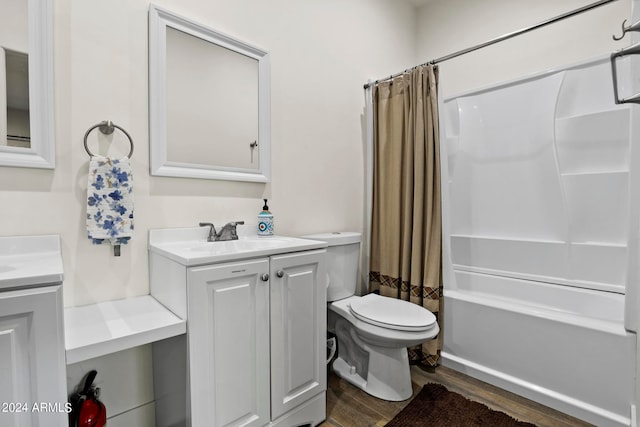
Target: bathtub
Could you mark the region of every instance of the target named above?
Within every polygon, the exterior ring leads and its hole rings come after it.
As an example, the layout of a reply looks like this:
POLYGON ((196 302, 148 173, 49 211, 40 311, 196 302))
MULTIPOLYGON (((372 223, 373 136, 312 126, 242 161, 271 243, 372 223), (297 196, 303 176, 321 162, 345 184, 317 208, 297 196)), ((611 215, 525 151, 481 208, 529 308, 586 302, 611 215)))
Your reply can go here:
POLYGON ((624 329, 624 295, 616 293, 546 283, 456 269, 453 273, 456 285, 445 290, 442 364, 446 366, 599 426, 631 426, 631 406, 634 400, 635 336, 624 329))
MULTIPOLYGON (((632 271, 637 270, 637 249, 629 246, 638 216, 636 178, 640 158, 632 148, 632 129, 637 129, 637 112, 626 105, 614 105, 611 94, 612 82, 609 55, 440 100, 443 215, 443 281, 444 285, 443 364, 599 426, 635 426, 636 335, 625 329, 625 293, 630 327, 634 327, 638 283, 632 271)), ((628 66, 618 77, 626 83, 633 74, 628 66)))

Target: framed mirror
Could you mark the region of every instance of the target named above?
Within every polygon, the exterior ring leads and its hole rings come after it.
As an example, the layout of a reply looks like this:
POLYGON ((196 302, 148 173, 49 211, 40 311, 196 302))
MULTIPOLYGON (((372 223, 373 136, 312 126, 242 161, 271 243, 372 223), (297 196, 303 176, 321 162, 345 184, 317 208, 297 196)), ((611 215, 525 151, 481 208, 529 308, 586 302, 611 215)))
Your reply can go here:
POLYGON ((257 182, 268 182, 270 177, 269 57, 267 52, 152 5, 149 12, 150 144, 150 166, 152 175, 257 182))
POLYGON ((0 166, 43 168, 53 169, 55 165, 53 83, 53 65, 52 0, 3 0, 0 4, 0 166))

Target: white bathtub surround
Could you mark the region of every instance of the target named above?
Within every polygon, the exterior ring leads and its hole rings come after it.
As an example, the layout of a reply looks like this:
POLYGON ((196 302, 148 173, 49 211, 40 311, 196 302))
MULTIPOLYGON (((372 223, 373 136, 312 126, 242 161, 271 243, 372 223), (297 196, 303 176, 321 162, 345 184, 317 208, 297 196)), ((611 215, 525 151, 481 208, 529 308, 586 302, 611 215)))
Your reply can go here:
MULTIPOLYGON (((597 425, 608 426, 628 426, 635 385, 636 335, 625 330, 625 295, 630 284, 626 279, 630 256, 628 224, 631 214, 629 196, 631 107, 613 103, 610 65, 607 57, 449 98, 443 102, 443 161, 446 226, 444 239, 445 255, 445 317, 443 363, 597 425)), ((621 91, 628 91, 629 64, 619 64, 621 91)))

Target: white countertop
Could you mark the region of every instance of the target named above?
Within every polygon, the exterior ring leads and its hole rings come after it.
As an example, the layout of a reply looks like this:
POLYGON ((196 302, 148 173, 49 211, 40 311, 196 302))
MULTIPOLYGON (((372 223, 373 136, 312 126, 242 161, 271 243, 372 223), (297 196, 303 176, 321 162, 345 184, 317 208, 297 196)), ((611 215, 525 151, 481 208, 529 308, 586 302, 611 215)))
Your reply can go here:
POLYGON ((60 239, 58 235, 44 235, 42 236, 18 236, 0 237, 0 290, 41 285, 61 284, 63 280, 63 265, 61 252, 60 239))
POLYGON ((149 230, 149 250, 166 257, 186 266, 194 266, 243 259, 267 256, 284 253, 326 248, 328 243, 320 241, 278 235, 263 237, 252 233, 256 226, 241 225, 237 227, 239 239, 230 241, 207 242, 208 227, 181 228, 149 230))
MULTIPOLYGON (((186 332, 186 322, 176 316, 149 295, 98 303, 80 307, 68 307, 64 309, 65 345, 68 364, 74 363, 114 352, 182 334, 186 332)), ((62 284, 63 272, 60 237, 56 235, 24 236, 0 237, 0 291, 26 287, 62 284)))
POLYGON ((186 321, 181 319, 172 313, 149 295, 144 295, 114 301, 110 301, 78 307, 69 307, 64 310, 65 328, 65 341, 67 364, 70 364, 141 345, 186 333, 186 321))

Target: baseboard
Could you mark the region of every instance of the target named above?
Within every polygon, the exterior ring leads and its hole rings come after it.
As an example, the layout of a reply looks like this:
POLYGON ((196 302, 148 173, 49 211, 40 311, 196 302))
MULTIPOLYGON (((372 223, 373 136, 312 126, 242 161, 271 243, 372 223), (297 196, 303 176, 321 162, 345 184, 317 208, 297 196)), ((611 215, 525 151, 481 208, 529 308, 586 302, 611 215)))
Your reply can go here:
POLYGON ((326 391, 323 391, 314 397, 288 412, 276 420, 275 420, 268 424, 269 427, 316 426, 326 419, 326 391))
POLYGON ((442 364, 447 367, 529 399, 600 427, 628 427, 633 425, 630 417, 625 417, 571 397, 523 380, 507 374, 446 352, 442 352, 441 356, 442 364))
POLYGON ((108 427, 128 427, 132 426, 141 427, 156 427, 155 412, 155 405, 153 401, 149 403, 120 414, 108 418, 107 423, 108 427))

